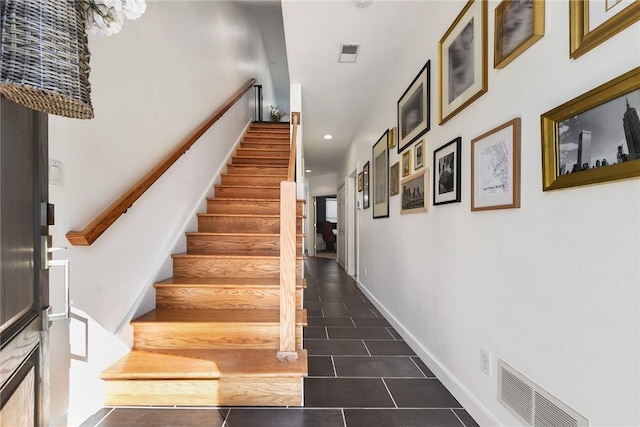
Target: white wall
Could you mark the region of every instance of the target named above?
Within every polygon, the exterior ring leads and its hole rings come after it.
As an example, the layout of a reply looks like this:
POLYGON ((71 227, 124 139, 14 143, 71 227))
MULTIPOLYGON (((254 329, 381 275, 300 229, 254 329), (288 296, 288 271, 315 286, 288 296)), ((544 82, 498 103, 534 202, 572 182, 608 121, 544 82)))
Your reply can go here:
MULTIPOLYGON (((274 102, 273 86, 257 20, 253 12, 234 2, 148 2, 148 10, 140 20, 126 22, 120 34, 103 38, 90 38, 92 96, 96 119, 87 121, 50 117, 50 157, 63 163, 63 187, 51 187, 51 201, 56 205, 55 246, 70 246, 63 235, 70 230, 79 230, 153 167, 253 76, 263 85, 266 105, 274 102)), ((70 420, 80 421, 101 405, 99 371, 124 350, 119 339, 112 335, 134 315, 153 308, 153 282, 171 275, 170 253, 184 251, 184 230, 194 230, 196 209, 203 209, 203 201, 245 127, 251 119, 253 95, 251 91, 164 175, 108 230, 90 247, 71 247, 56 257, 71 259, 71 293, 74 309, 89 325, 89 349, 96 349, 95 342, 105 342, 105 349, 91 352, 75 373, 72 365, 71 383, 70 420), (90 371, 90 380, 79 378, 90 371)), ((53 365, 65 366, 64 343, 53 343, 53 365)), ((126 327, 121 336, 126 344, 130 339, 130 332, 126 327)))
MULTIPOLYGON (((640 65, 640 22, 575 61, 568 58, 569 19, 567 2, 546 1, 546 35, 503 70, 489 69, 489 91, 443 126, 438 126, 438 41, 466 2, 458 1, 425 2, 424 16, 429 25, 407 30, 407 49, 394 58, 397 72, 386 76, 364 124, 358 131, 342 168, 340 181, 357 165, 370 159, 371 147, 384 128, 396 126, 396 102, 428 58, 431 62, 431 129, 426 135, 426 164, 431 170, 432 150, 462 135, 462 203, 431 207, 429 214, 399 215, 399 196, 390 197, 390 218, 373 220, 370 209, 362 211, 359 234, 359 281, 436 374, 482 425, 516 425, 520 422, 497 402, 496 360, 501 358, 590 420, 590 426, 640 426, 640 268, 640 181, 632 180, 550 192, 542 192, 540 115, 640 65), (522 208, 470 213, 470 140, 515 117, 522 118, 522 208), (480 347, 491 351, 493 372, 489 378, 479 370, 480 347)), ((498 0, 489 1, 489 46, 493 46, 493 19, 498 0)), ((400 160, 395 148, 390 155, 390 165, 400 160)), ((493 64, 493 52, 490 48, 489 63, 493 64)))

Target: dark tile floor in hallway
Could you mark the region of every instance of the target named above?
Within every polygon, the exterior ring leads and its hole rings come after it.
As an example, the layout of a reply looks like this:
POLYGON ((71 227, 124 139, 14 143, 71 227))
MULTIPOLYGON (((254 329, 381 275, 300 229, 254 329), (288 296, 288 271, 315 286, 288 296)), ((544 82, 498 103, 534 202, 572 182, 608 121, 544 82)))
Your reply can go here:
POLYGON ((309 356, 309 376, 305 381, 305 408, 103 408, 85 422, 81 427, 141 426, 281 427, 428 427, 470 427, 478 425, 368 300, 334 260, 310 257, 306 262, 305 270, 308 286, 304 295, 304 305, 308 312, 308 325, 304 330, 304 344, 309 356))

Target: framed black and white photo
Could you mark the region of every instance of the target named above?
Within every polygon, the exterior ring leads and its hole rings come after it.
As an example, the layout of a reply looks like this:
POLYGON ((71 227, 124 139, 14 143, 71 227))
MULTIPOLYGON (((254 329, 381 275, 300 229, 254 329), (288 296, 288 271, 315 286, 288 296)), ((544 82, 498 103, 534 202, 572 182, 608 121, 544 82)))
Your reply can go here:
POLYGON ((458 202, 461 202, 461 137, 458 137, 434 151, 433 169, 434 173, 433 186, 433 205, 439 205, 458 202))
POLYGON ((430 61, 427 62, 397 102, 398 129, 398 153, 400 153, 430 129, 430 61))
POLYGON ((412 150, 409 150, 402 154, 402 177, 406 177, 410 175, 411 173, 412 154, 412 150))
POLYGON ((369 188, 370 170, 369 172, 370 165, 368 160, 363 167, 363 172, 362 170, 363 178, 363 209, 366 209, 370 207, 369 192, 369 188))
POLYGON ((399 170, 399 162, 397 162, 392 166, 391 166, 389 174, 390 174, 389 180, 390 186, 389 192, 391 197, 392 196, 399 194, 400 171, 399 170))
POLYGON ((604 42, 626 28, 640 20, 640 1, 636 0, 572 0, 569 2, 570 10, 570 57, 575 59, 604 42))
POLYGON ((544 0, 503 0, 495 10, 494 68, 503 68, 537 41, 544 36, 544 0))
POLYGON ((373 202, 373 218, 385 218, 389 216, 389 176, 388 172, 389 168, 388 130, 387 129, 372 147, 373 171, 373 192, 372 196, 373 202))
POLYGON ((412 175, 409 177, 402 180, 401 185, 401 214, 428 212, 428 197, 427 193, 428 189, 428 182, 429 176, 428 169, 425 168, 421 171, 412 175))
POLYGON ((358 192, 362 192, 363 190, 363 172, 360 172, 358 175, 358 192))
POLYGON ((417 143, 416 144, 414 148, 414 170, 420 169, 420 168, 424 166, 423 152, 424 150, 424 138, 417 143))
POLYGON ((439 123, 443 124, 487 91, 488 86, 487 67, 488 56, 487 49, 487 0, 469 0, 465 6, 439 42, 439 123))
POLYGON ((640 66, 633 70, 578 97, 542 115, 543 181, 543 191, 592 184, 640 176, 640 66))
POLYGON ((521 123, 520 118, 516 118, 487 132, 471 141, 471 211, 516 208, 520 208, 520 135, 521 123))

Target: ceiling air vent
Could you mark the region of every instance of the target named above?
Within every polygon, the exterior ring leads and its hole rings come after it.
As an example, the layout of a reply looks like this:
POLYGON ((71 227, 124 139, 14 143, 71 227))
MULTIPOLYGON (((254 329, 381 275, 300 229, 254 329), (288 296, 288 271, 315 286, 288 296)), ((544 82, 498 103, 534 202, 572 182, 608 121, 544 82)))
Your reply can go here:
POLYGON ((338 63, 355 63, 359 52, 360 46, 359 44, 342 44, 340 49, 340 53, 338 63))
POLYGON ((498 401, 528 426, 537 427, 588 427, 588 420, 573 410, 500 359, 498 365, 498 401))

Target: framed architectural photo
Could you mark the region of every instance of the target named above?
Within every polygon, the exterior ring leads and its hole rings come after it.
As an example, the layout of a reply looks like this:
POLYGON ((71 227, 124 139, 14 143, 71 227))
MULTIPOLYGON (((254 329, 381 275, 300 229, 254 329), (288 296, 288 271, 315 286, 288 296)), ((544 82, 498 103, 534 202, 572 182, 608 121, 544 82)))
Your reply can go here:
POLYGON ((401 214, 428 212, 428 197, 427 193, 428 189, 428 179, 429 175, 427 168, 401 181, 401 214))
POLYGON ((607 40, 634 23, 640 20, 640 1, 634 0, 572 0, 569 2, 570 8, 570 57, 575 59, 607 40))
POLYGON ((400 153, 430 129, 430 61, 427 62, 397 102, 398 129, 398 153, 400 153))
POLYGON ((439 123, 443 124, 487 91, 488 86, 487 67, 488 60, 487 45, 487 0, 469 0, 465 6, 439 42, 439 123))
POLYGON ((399 162, 396 162, 390 169, 390 179, 389 177, 390 185, 390 196, 399 194, 399 184, 400 180, 399 169, 399 162))
POLYGON ((541 122, 543 161, 543 191, 592 184, 640 176, 640 66, 633 70, 578 97, 542 115, 541 122))
POLYGON ((358 175, 358 192, 362 192, 363 190, 363 172, 360 172, 358 175))
POLYGON ((373 218, 385 218, 389 216, 389 160, 388 137, 388 130, 386 130, 372 148, 373 170, 373 218))
POLYGON ((412 162, 411 150, 409 150, 402 154, 402 177, 406 177, 410 175, 411 173, 411 160, 412 162))
POLYGON ((458 137, 434 151, 433 170, 434 175, 433 184, 433 205, 440 205, 450 203, 461 202, 461 137, 458 137))
POLYGON ((369 166, 369 162, 367 161, 363 167, 363 172, 362 170, 363 178, 363 209, 366 209, 370 207, 369 192, 369 179, 370 175, 369 166))
POLYGON ((424 159, 423 155, 424 147, 424 139, 422 139, 415 145, 414 150, 414 169, 416 170, 424 166, 423 159, 424 159))
POLYGON ((471 211, 513 208, 520 208, 520 132, 521 124, 520 119, 516 118, 476 138, 471 141, 471 211))
POLYGON ((544 14, 545 0, 504 0, 495 8, 495 29, 494 52, 494 68, 503 68, 536 42, 544 36, 544 14))

